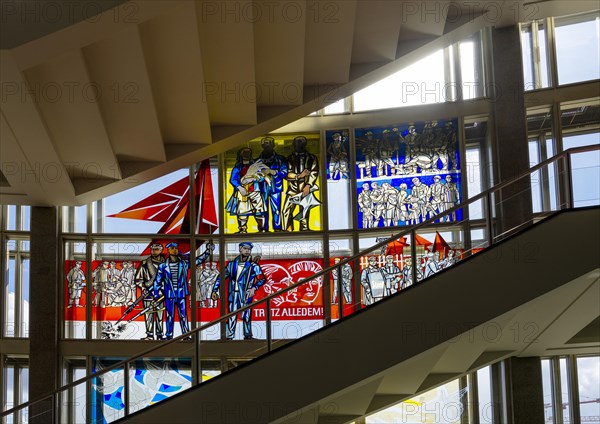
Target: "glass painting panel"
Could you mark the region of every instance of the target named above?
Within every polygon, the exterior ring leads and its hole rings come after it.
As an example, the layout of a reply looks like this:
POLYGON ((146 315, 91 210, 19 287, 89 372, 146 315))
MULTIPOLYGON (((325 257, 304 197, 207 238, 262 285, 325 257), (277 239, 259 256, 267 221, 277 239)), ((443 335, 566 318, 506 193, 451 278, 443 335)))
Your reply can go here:
MULTIPOLYGON (((435 216, 461 203, 461 187, 459 145, 456 119, 452 119, 361 129, 355 129, 356 150, 357 196, 359 217, 358 222, 359 228, 393 227, 417 224, 435 216)), ((462 211, 459 210, 443 219, 454 221, 462 219, 462 211)))
POLYGON ((224 193, 225 199, 226 233, 244 233, 321 230, 321 209, 319 163, 319 134, 286 134, 269 136, 252 140, 239 148, 225 153, 225 177, 226 185, 224 193))

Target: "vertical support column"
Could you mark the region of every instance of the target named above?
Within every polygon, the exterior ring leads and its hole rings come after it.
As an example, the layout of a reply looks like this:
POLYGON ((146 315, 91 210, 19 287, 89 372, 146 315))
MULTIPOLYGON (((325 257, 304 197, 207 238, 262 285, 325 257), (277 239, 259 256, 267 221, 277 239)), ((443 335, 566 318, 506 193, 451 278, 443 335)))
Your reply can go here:
MULTIPOLYGON (((519 174, 529 169, 527 134, 526 111, 524 101, 523 75, 519 28, 518 26, 493 29, 492 49, 494 85, 495 91, 493 100, 495 124, 495 163, 500 182, 509 181, 519 174)), ((506 236, 514 229, 532 220, 532 205, 529 178, 523 178, 522 180, 501 191, 496 199, 497 234, 506 236)))
MULTIPOLYGON (((56 389, 58 381, 58 329, 57 325, 58 311, 58 292, 59 248, 57 211, 56 207, 32 207, 31 220, 30 307, 30 341, 29 398, 34 399, 44 395, 56 389)), ((50 400, 34 406, 30 411, 31 423, 49 423, 54 421, 53 406, 50 400)))
POLYGON ((520 423, 541 424, 545 423, 544 410, 543 383, 542 380, 541 359, 538 357, 528 357, 524 358, 512 357, 506 361, 508 378, 508 393, 509 395, 507 400, 510 404, 508 410, 512 412, 512 417, 509 416, 509 422, 520 423))

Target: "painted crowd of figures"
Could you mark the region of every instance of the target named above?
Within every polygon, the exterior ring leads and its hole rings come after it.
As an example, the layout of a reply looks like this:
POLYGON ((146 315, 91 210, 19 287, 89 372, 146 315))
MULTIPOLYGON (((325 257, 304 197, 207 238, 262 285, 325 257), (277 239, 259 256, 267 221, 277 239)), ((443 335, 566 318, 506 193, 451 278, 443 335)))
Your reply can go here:
POLYGON ((264 137, 261 141, 262 152, 255 159, 251 147, 244 147, 237 152, 236 162, 231 172, 229 182, 233 188, 233 193, 228 200, 225 209, 232 216, 237 217, 238 233, 248 233, 248 217, 253 216, 259 232, 276 231, 294 231, 294 221, 298 221, 301 232, 309 229, 310 210, 321 203, 315 195, 319 188, 317 184, 319 169, 317 156, 307 151, 308 140, 303 136, 298 136, 293 139, 293 153, 286 158, 275 151, 275 140, 271 137, 264 137), (283 198, 284 180, 288 182, 284 200, 283 198))
MULTIPOLYGON (((176 313, 182 334, 189 332, 188 312, 190 256, 179 254, 179 245, 175 242, 166 243, 167 256, 163 254, 164 246, 160 243, 153 243, 150 247, 151 255, 141 261, 136 269, 131 261, 123 261, 121 269, 117 268, 116 262, 103 261, 92 271, 92 305, 99 308, 118 307, 127 307, 116 323, 103 322, 102 334, 104 338, 117 338, 125 329, 128 323, 140 316, 144 316, 146 335, 141 340, 160 340, 173 338, 176 313)), ((251 242, 241 242, 239 246, 239 255, 227 263, 225 270, 228 297, 227 301, 228 313, 252 303, 255 293, 266 281, 257 256, 253 258, 251 254, 253 246, 251 242)), ((216 262, 207 261, 214 250, 214 244, 208 243, 203 253, 195 257, 197 282, 197 291, 196 300, 201 308, 217 308, 220 295, 220 274, 216 262)), ((69 297, 68 308, 84 306, 80 304, 81 293, 86 284, 81 260, 76 262, 66 275, 69 297)), ((245 339, 252 339, 251 314, 249 309, 241 314, 243 325, 243 335, 245 339)), ((227 339, 234 339, 237 321, 237 317, 232 317, 226 324, 227 339)))
MULTIPOLYGON (((379 256, 371 256, 367 259, 368 265, 362 269, 360 281, 363 292, 363 301, 366 306, 370 305, 384 297, 389 296, 413 284, 413 270, 412 259, 409 257, 399 261, 394 255, 387 255, 383 257, 385 261, 382 266, 378 266, 379 256)), ((455 250, 448 250, 446 255, 443 256, 436 252, 428 251, 420 258, 420 262, 416 269, 417 281, 429 277, 438 272, 455 264, 458 260, 455 250)))
MULTIPOLYGON (((420 223, 457 205, 461 201, 458 187, 452 180, 452 175, 446 175, 443 184, 440 176, 433 176, 433 183, 429 186, 423 183, 419 177, 413 177, 412 186, 409 190, 407 183, 401 183, 397 189, 386 181, 380 185, 376 182, 366 182, 362 184, 362 190, 358 195, 358 201, 359 211, 362 215, 362 228, 374 228, 382 226, 410 225, 420 223)), ((456 218, 456 214, 451 214, 444 219, 453 222, 456 218)))
POLYGON ((442 128, 436 120, 425 123, 423 130, 419 134, 414 125, 409 125, 407 130, 404 134, 398 128, 384 129, 380 138, 375 138, 373 131, 367 131, 355 138, 358 150, 357 159, 358 179, 398 175, 408 175, 418 173, 452 172, 457 170, 457 135, 452 121, 447 121, 442 128))
MULTIPOLYGON (((116 323, 103 322, 102 334, 104 339, 117 338, 125 329, 128 323, 143 315, 146 335, 141 340, 160 340, 173 339, 176 313, 182 334, 189 332, 188 313, 190 256, 179 254, 178 243, 172 242, 165 245, 169 255, 163 255, 163 244, 155 243, 150 246, 151 255, 141 261, 135 269, 132 261, 122 261, 122 268, 118 269, 115 262, 103 261, 93 271, 92 293, 94 306, 102 308, 113 307, 127 307, 116 323)), ((360 280, 363 304, 367 306, 384 297, 389 296, 413 284, 413 274, 412 259, 399 255, 366 256, 361 266, 360 280)), ((252 256, 253 243, 243 241, 239 246, 239 255, 227 263, 224 273, 227 297, 227 312, 232 312, 252 303, 256 292, 268 281, 260 264, 260 256, 252 256)), ((215 247, 209 243, 202 254, 195 257, 197 288, 196 300, 201 308, 217 308, 220 296, 220 274, 217 263, 208 260, 215 247)), ((456 263, 459 259, 457 251, 445 248, 444 253, 429 251, 419 257, 419 265, 416 270, 417 280, 424 279, 456 263)), ((353 304, 353 272, 350 264, 345 264, 331 271, 332 287, 331 302, 335 304, 341 300, 346 304, 353 304)), ((85 276, 81 261, 77 261, 67 274, 69 297, 68 307, 83 307, 80 303, 81 292, 85 286, 85 276)), ((248 309, 239 314, 244 339, 252 339, 252 312, 248 309)), ((238 316, 232 316, 226 323, 226 339, 235 339, 238 316)), ((334 258, 334 265, 340 263, 340 258, 334 258)))

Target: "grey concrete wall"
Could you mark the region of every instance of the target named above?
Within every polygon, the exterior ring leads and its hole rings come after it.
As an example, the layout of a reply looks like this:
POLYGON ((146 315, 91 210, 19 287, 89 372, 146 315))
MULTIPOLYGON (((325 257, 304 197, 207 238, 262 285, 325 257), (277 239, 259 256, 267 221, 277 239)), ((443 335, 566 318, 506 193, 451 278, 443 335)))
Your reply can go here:
MULTIPOLYGON (((494 28, 492 33, 493 83, 495 91, 493 99, 493 110, 495 133, 494 164, 499 179, 498 183, 512 180, 516 176, 530 168, 528 147, 526 113, 523 89, 524 91, 522 59, 519 28, 515 26, 510 27, 494 28)), ((497 204, 498 226, 498 233, 502 233, 531 220, 532 216, 532 206, 529 177, 501 191, 496 199, 497 204)))
MULTIPOLYGON (((30 329, 29 386, 29 399, 34 399, 47 394, 57 388, 58 376, 58 286, 57 282, 62 280, 59 275, 60 263, 57 210, 55 207, 31 207, 31 234, 30 291, 30 307, 29 311, 30 329)), ((31 408, 29 412, 31 423, 46 423, 51 422, 51 416, 46 412, 51 406, 51 402, 45 402, 31 408)))

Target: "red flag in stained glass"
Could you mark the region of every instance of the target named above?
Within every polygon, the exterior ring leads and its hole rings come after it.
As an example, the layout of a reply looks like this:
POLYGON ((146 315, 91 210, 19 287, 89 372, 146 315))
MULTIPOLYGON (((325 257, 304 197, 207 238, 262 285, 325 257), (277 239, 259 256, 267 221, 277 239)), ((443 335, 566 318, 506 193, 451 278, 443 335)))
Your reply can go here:
POLYGON ((409 244, 407 241, 406 237, 402 237, 396 240, 395 240, 390 243, 388 243, 385 253, 385 255, 402 255, 404 247, 409 246, 409 244))
POLYGON ((433 244, 433 243, 429 241, 421 236, 417 234, 415 234, 415 237, 416 245, 420 246, 424 246, 426 249, 433 244))
MULTIPOLYGON (((189 178, 185 177, 151 195, 118 213, 108 216, 115 218, 124 218, 160 222, 165 223, 157 233, 164 234, 185 234, 190 233, 189 210, 189 178)), ((196 233, 212 233, 218 226, 217 214, 209 159, 201 162, 194 179, 195 187, 195 203, 197 216, 196 233)), ((179 249, 181 253, 189 252, 189 243, 179 243, 179 249)), ((152 243, 160 243, 164 245, 173 240, 167 239, 154 239, 152 243)), ((148 245, 142 254, 150 254, 150 249, 148 245)))
POLYGON ((448 250, 450 250, 450 246, 448 244, 443 238, 440 233, 436 231, 436 234, 435 239, 433 245, 433 251, 436 252, 441 253, 442 256, 446 256, 448 250))

